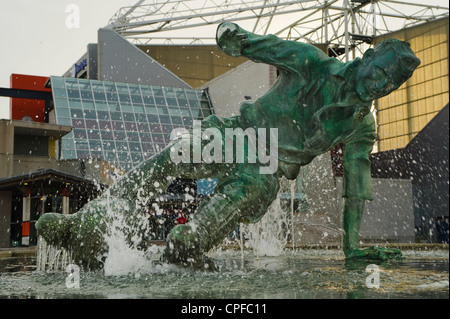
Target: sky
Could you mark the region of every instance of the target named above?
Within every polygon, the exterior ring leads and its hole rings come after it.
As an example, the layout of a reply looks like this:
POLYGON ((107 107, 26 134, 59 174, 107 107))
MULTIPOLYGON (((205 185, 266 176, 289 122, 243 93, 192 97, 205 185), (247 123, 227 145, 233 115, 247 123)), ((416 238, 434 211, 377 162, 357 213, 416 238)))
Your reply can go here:
MULTIPOLYGON (((97 30, 107 25, 109 20, 121 7, 133 5, 138 0, 0 0, 0 87, 10 88, 10 77, 12 73, 26 74, 43 76, 58 75, 63 75, 86 51, 88 43, 97 43, 97 30), (79 17, 77 25, 76 15, 79 17)), ((9 119, 9 98, 0 96, 0 119, 9 119)))

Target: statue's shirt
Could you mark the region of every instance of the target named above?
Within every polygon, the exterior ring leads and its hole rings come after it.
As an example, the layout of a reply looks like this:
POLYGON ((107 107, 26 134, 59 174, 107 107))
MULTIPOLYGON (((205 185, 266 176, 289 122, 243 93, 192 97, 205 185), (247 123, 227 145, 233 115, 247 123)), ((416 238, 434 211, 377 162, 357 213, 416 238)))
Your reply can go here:
POLYGON ((260 36, 240 29, 239 33, 246 33, 248 42, 241 52, 242 55, 256 62, 261 62, 275 66, 279 71, 279 78, 270 90, 255 101, 246 101, 241 106, 240 122, 243 127, 266 128, 278 128, 278 158, 281 166, 285 165, 287 173, 293 175, 298 174, 298 166, 308 164, 314 157, 327 151, 339 143, 343 143, 344 180, 345 186, 344 196, 372 199, 372 190, 369 155, 372 149, 375 138, 374 116, 370 113, 371 102, 366 102, 359 99, 355 91, 354 79, 355 69, 361 61, 357 59, 347 63, 343 63, 334 58, 330 58, 315 46, 303 43, 283 40, 273 35, 260 36))
POLYGON ((279 79, 267 93, 254 102, 244 102, 241 107, 241 121, 244 126, 261 127, 267 128, 272 127, 278 128, 279 160, 289 163, 305 164, 316 156, 325 152, 337 144, 361 134, 361 124, 370 120, 363 117, 373 117, 369 112, 371 103, 360 100, 357 96, 352 82, 354 77, 354 69, 360 63, 359 59, 345 64, 327 56, 317 48, 311 45, 290 41, 284 41, 274 36, 256 36, 250 37, 250 43, 241 54, 255 61, 267 63, 276 66, 280 73, 279 79))

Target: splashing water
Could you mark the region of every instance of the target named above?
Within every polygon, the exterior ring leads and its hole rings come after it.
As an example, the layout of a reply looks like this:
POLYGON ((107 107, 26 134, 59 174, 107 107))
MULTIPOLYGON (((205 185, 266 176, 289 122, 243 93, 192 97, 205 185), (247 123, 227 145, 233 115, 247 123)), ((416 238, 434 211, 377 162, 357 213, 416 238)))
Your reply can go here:
POLYGON ((291 180, 289 181, 290 185, 290 193, 291 197, 290 202, 291 222, 291 240, 292 246, 294 249, 295 241, 295 236, 294 238, 295 232, 294 228, 295 226, 294 220, 295 221, 294 211, 295 213, 294 204, 296 189, 296 182, 295 180, 291 180))
POLYGON ((257 256, 279 256, 285 247, 290 232, 289 229, 289 212, 282 209, 281 202, 281 187, 277 197, 269 207, 266 213, 258 223, 247 225, 244 227, 246 235, 248 236, 247 246, 253 249, 257 256))
POLYGON ((149 230, 148 219, 145 215, 133 221, 138 223, 130 226, 127 222, 125 215, 119 211, 128 211, 130 207, 124 207, 115 203, 114 207, 110 205, 111 201, 108 199, 107 212, 110 222, 108 226, 108 230, 105 236, 105 241, 108 246, 108 252, 104 264, 104 274, 107 276, 118 276, 132 274, 141 274, 151 272, 153 267, 152 262, 153 255, 158 252, 158 248, 154 245, 147 250, 137 249, 142 240, 138 234, 149 230))
POLYGON ((104 265, 104 274, 107 276, 114 276, 127 275, 130 273, 139 273, 151 266, 143 251, 138 250, 127 243, 125 235, 119 225, 119 218, 115 218, 111 229, 111 233, 105 238, 109 248, 107 256, 104 265))
POLYGON ((39 235, 37 245, 36 270, 42 272, 46 272, 57 271, 66 269, 67 266, 72 263, 72 257, 70 251, 66 250, 66 249, 50 245, 39 235))
MULTIPOLYGON (((103 267, 105 276, 119 276, 133 274, 142 274, 152 272, 158 256, 163 248, 153 245, 144 251, 141 244, 146 242, 142 235, 150 232, 148 215, 144 213, 130 220, 128 212, 132 209, 126 202, 111 198, 107 194, 104 204, 106 208, 105 220, 107 220, 107 230, 104 237, 107 248, 103 267)), ((295 181, 290 181, 290 208, 283 208, 281 201, 282 186, 276 198, 263 217, 258 223, 247 225, 241 224, 240 240, 241 252, 244 248, 244 236, 246 237, 245 248, 251 248, 257 256, 280 256, 284 249, 291 234, 293 242, 294 227, 293 223, 294 215, 295 181)), ((49 248, 37 250, 42 252, 40 259, 45 263, 43 259, 66 254, 64 250, 49 248)), ((70 263, 70 259, 66 258, 59 268, 63 269, 70 263)), ((49 260, 50 269, 55 262, 49 260)))

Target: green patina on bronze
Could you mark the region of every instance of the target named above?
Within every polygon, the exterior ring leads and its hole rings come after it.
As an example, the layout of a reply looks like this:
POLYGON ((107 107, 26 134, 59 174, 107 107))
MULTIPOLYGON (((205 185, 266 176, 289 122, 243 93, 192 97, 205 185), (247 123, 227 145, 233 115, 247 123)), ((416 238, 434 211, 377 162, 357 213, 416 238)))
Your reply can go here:
POLYGON ((365 200, 373 200, 369 155, 375 140, 375 123, 370 109, 373 100, 389 94, 409 78, 420 63, 406 42, 389 39, 366 51, 363 58, 344 63, 329 57, 316 47, 308 44, 283 40, 273 35, 257 35, 244 30, 234 23, 223 23, 218 26, 216 38, 218 46, 227 54, 234 56, 244 56, 254 61, 274 65, 279 71, 279 78, 270 90, 255 101, 242 102, 240 116, 221 118, 213 115, 202 121, 202 128, 217 128, 225 137, 225 128, 278 128, 278 171, 272 174, 260 174, 260 163, 241 163, 172 163, 169 148, 179 146, 181 138, 171 142, 163 151, 149 159, 120 179, 104 194, 87 205, 72 217, 46 213, 37 223, 38 232, 50 243, 70 248, 74 253, 76 262, 93 267, 100 265, 108 249, 104 239, 114 214, 123 216, 124 229, 130 244, 145 249, 146 237, 146 208, 150 199, 166 189, 175 177, 192 178, 219 178, 214 196, 202 201, 190 223, 176 226, 168 236, 166 248, 162 257, 165 261, 202 268, 214 264, 203 255, 217 245, 241 222, 258 222, 278 194, 280 178, 294 179, 298 176, 300 167, 339 144, 343 145, 344 191, 344 222, 343 251, 348 259, 356 258, 379 259, 402 258, 399 250, 378 248, 358 249, 357 244, 365 200))

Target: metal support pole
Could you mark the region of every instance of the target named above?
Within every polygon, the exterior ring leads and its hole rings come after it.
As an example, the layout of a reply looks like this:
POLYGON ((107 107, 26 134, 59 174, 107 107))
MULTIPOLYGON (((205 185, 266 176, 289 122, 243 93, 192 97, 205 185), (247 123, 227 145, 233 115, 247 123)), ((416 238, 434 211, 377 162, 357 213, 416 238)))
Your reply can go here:
POLYGON ((326 43, 327 44, 327 48, 328 48, 328 10, 327 1, 325 2, 324 11, 324 25, 323 23, 324 29, 324 38, 325 36, 324 43, 326 43))
POLYGON ((349 60, 349 39, 348 20, 348 11, 349 7, 348 0, 344 0, 344 18, 345 32, 344 36, 345 46, 345 62, 348 62, 349 60))
POLYGON ((375 37, 376 35, 376 8, 375 1, 373 0, 371 0, 372 19, 372 25, 373 29, 372 32, 372 37, 375 37))

